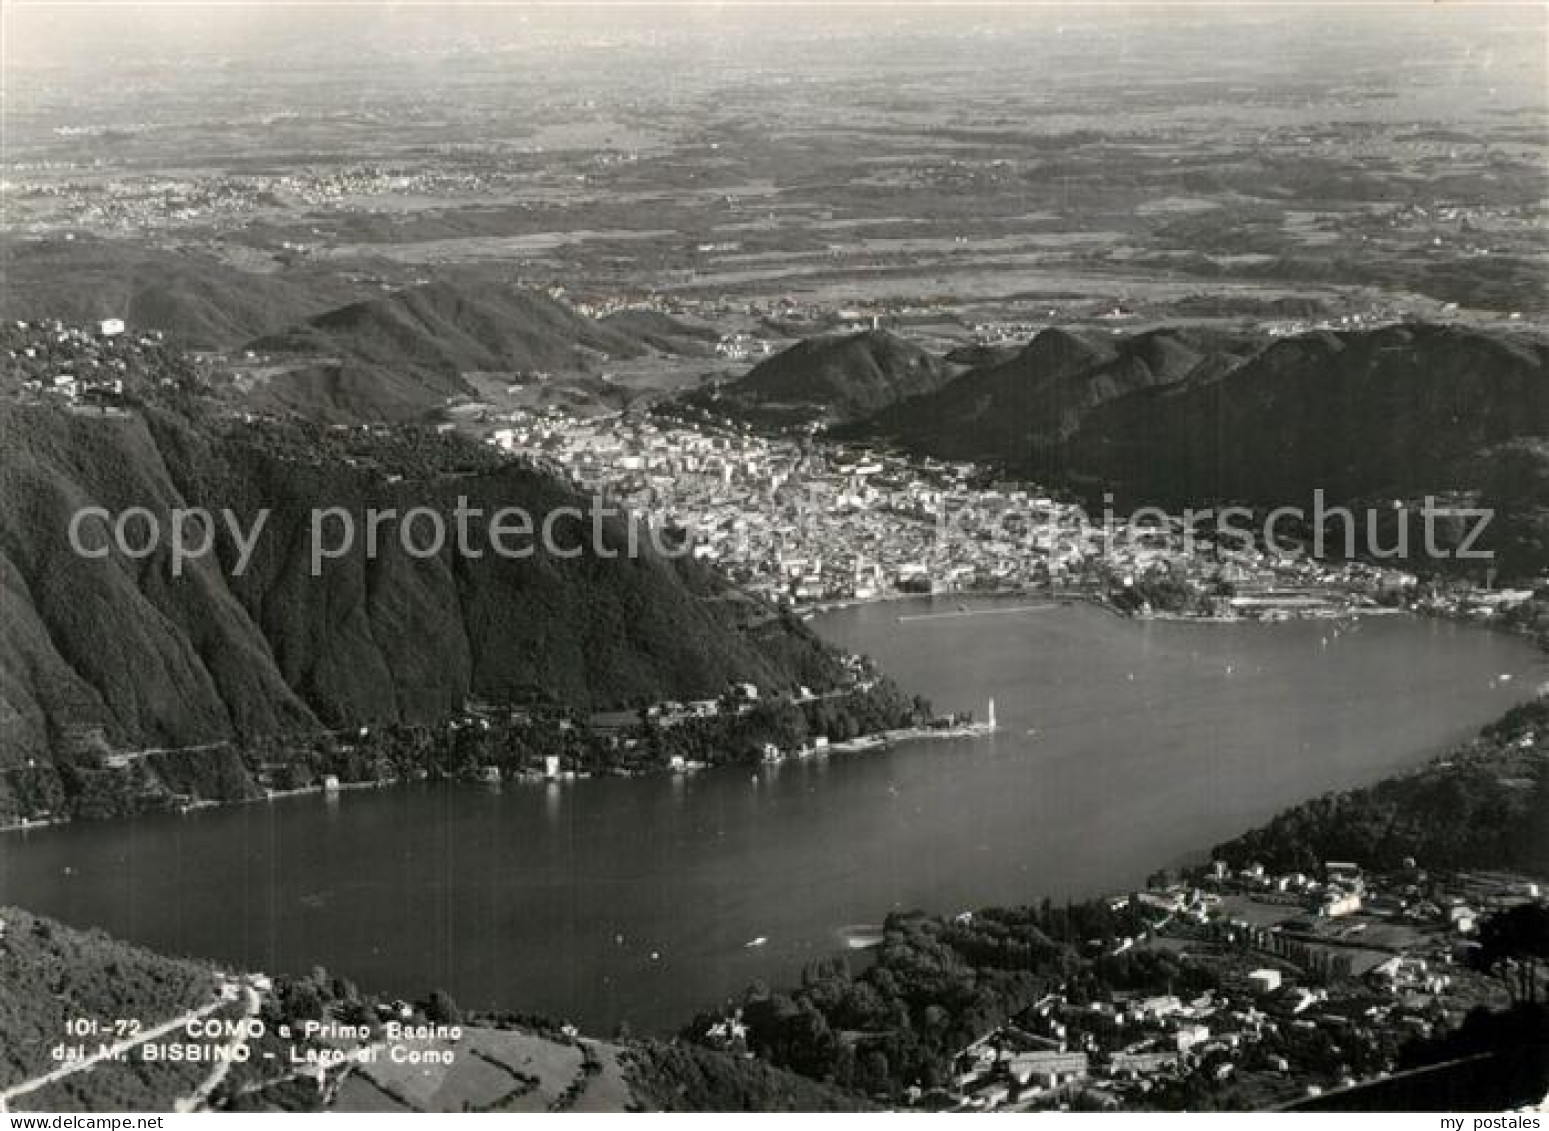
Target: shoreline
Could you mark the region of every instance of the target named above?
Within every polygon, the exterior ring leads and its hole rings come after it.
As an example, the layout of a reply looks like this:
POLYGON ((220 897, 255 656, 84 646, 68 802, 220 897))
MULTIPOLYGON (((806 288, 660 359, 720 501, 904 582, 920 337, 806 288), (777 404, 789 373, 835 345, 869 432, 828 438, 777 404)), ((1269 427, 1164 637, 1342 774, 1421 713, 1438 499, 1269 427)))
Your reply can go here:
MULTIPOLYGON (((1129 621, 1208 626, 1257 624, 1274 625, 1293 622, 1409 616, 1417 621, 1440 620, 1525 639, 1549 656, 1549 639, 1509 625, 1439 611, 1400 606, 1368 606, 1296 612, 1281 616, 1199 616, 1167 612, 1130 612, 1093 593, 1050 592, 1046 589, 1022 587, 989 591, 924 594, 889 594, 878 597, 825 603, 800 614, 805 619, 852 608, 914 600, 963 602, 975 599, 998 600, 1039 597, 1049 603, 1039 608, 1092 607, 1129 621)), ((0 836, 100 821, 241 805, 300 796, 384 788, 432 779, 393 779, 338 782, 333 788, 321 783, 284 790, 264 790, 260 795, 227 799, 201 799, 114 818, 46 818, 0 825, 0 836)), ((780 758, 746 763, 754 767, 837 754, 869 752, 908 742, 987 737, 994 732, 983 723, 974 722, 943 727, 923 726, 890 730, 833 743, 821 751, 784 753, 780 758)), ((645 769, 572 772, 553 779, 533 772, 495 780, 471 777, 447 777, 436 781, 494 784, 539 784, 611 777, 630 779, 697 773, 739 764, 735 763, 691 763, 682 767, 664 765, 645 769)), ((1521 701, 1528 702, 1549 694, 1549 681, 1533 687, 1521 701)), ((972 615, 972 610, 925 615, 972 615)))
POLYGON ((1331 621, 1406 616, 1419 620, 1440 620, 1527 639, 1549 655, 1549 636, 1536 634, 1530 629, 1438 609, 1406 605, 1323 605, 1300 607, 1262 606, 1269 615, 1200 615, 1165 611, 1127 611, 1096 593, 1049 590, 1043 587, 1017 587, 991 590, 957 590, 926 594, 894 593, 868 598, 851 598, 793 607, 793 611, 806 623, 818 616, 847 610, 912 600, 969 602, 975 600, 1000 600, 1016 598, 1043 599, 1052 607, 1090 606, 1129 621, 1206 625, 1278 624, 1305 621, 1331 621))
POLYGON ((182 816, 195 811, 230 808, 313 796, 336 797, 342 793, 387 789, 416 784, 548 786, 604 778, 639 780, 661 777, 680 777, 721 770, 753 768, 795 762, 808 762, 838 755, 883 752, 898 744, 991 737, 998 730, 983 721, 895 728, 799 751, 782 753, 781 757, 753 762, 687 763, 682 766, 661 765, 647 770, 567 773, 552 777, 531 773, 496 779, 478 777, 398 778, 322 783, 283 790, 263 790, 260 795, 228 799, 202 799, 136 814, 94 819, 52 818, 0 825, 0 836, 78 825, 96 825, 157 815, 182 816))

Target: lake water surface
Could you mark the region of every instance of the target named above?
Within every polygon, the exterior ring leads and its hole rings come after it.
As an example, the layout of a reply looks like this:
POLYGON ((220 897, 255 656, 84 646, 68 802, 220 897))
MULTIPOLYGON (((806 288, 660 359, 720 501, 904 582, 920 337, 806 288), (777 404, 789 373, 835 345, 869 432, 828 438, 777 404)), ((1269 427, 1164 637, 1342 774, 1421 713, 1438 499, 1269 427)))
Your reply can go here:
POLYGON ((1528 696, 1549 672, 1525 641, 1450 623, 1381 616, 1336 633, 1328 622, 1216 625, 1128 621, 1088 606, 1028 611, 1024 602, 974 602, 989 615, 957 616, 958 602, 921 600, 844 609, 814 622, 829 639, 872 655, 905 687, 926 694, 938 708, 983 710, 993 695, 1001 728, 992 739, 913 743, 886 752, 672 777, 540 785, 400 787, 0 836, 0 900, 167 950, 279 973, 325 965, 371 989, 410 996, 443 986, 465 1007, 508 1007, 563 1016, 601 1033, 626 1018, 638 1029, 670 1029, 758 977, 777 982, 840 946, 843 928, 877 922, 891 908, 946 910, 1122 890, 1306 797, 1413 766, 1528 696))

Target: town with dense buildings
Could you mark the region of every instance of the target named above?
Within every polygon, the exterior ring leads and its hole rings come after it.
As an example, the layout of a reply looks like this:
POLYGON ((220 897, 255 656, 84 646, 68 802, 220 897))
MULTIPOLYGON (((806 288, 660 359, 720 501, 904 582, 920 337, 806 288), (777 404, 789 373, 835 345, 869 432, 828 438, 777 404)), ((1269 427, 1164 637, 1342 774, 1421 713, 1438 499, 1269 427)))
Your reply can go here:
MULTIPOLYGON (((898 1098, 911 1108, 965 1111, 1083 1111, 1227 1107, 1284 1108, 1391 1078, 1404 1071, 1405 1047, 1451 1032, 1471 1010, 1506 1006, 1511 993, 1481 959, 1480 924, 1490 916, 1541 909, 1544 895, 1537 880, 1502 870, 1429 873, 1410 860, 1394 872, 1372 872, 1353 862, 1327 861, 1312 874, 1274 872, 1255 862, 1237 870, 1218 860, 1175 880, 1159 873, 1144 890, 1107 899, 1107 910, 1132 933, 1085 941, 1079 970, 951 1054, 937 1084, 909 1084, 898 1098)), ((720 1051, 748 1050, 765 1042, 747 1005, 712 1020, 696 1037, 720 1051)), ((962 912, 942 929, 957 947, 981 927, 992 938, 1004 930, 1004 911, 962 912)), ((863 1059, 871 1036, 854 1032, 838 1035, 863 1059)))
POLYGON ((1250 538, 1234 543, 1160 512, 1093 514, 1080 504, 1026 483, 996 483, 982 467, 799 436, 763 434, 693 409, 671 408, 649 414, 589 416, 548 408, 512 413, 508 424, 492 429, 488 441, 501 450, 534 458, 586 490, 606 494, 659 527, 682 531, 694 556, 712 563, 747 591, 803 612, 838 604, 924 594, 1043 594, 1100 599, 1128 613, 1233 618, 1341 617, 1406 605, 1478 619, 1497 617, 1532 599, 1533 589, 1421 585, 1414 573, 1375 562, 1317 560, 1290 536, 1274 551, 1250 538))
POLYGON ((1404 1040, 1430 1038, 1476 1005, 1499 1003, 1501 985, 1479 972, 1478 922, 1489 915, 1542 900, 1541 884, 1523 876, 1493 872, 1431 876, 1413 863, 1392 874, 1370 873, 1354 862, 1326 861, 1318 876, 1268 871, 1261 863, 1234 870, 1219 860, 1192 876, 1111 900, 1111 907, 1139 912, 1145 924, 1137 934, 1120 938, 1112 953, 1162 951, 1208 963, 1215 984, 1198 992, 1179 986, 1175 992, 1118 991, 1095 998, 1055 989, 1016 1019, 980 1037, 957 1055, 951 1087, 934 1101, 968 1110, 1101 1109, 1170 1104, 1168 1095, 1192 1080, 1197 1088, 1243 1082, 1281 1105, 1389 1075, 1404 1040))

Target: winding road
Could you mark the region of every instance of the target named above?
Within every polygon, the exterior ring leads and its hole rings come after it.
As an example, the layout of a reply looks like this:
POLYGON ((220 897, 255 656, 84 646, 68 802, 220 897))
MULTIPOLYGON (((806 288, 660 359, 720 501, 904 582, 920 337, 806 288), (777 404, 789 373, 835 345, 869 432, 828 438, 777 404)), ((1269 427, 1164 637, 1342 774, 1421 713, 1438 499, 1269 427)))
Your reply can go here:
MULTIPOLYGON (((8 1113, 15 1099, 92 1068, 104 1061, 122 1059, 129 1051, 142 1044, 171 1034, 231 1003, 230 991, 236 988, 234 983, 224 983, 222 996, 204 1006, 175 1017, 152 1028, 100 1048, 97 1052, 79 1060, 66 1063, 49 1072, 25 1081, 0 1092, 0 1113, 8 1113)), ((197 1105, 221 1082, 230 1064, 221 1063, 190 1099, 178 1101, 177 1109, 181 1111, 194 1110, 194 1106, 184 1107, 184 1102, 197 1105)), ((260 1003, 256 992, 251 985, 244 985, 248 1000, 247 1018, 256 1015, 260 1003)), ((245 1036, 237 1036, 232 1042, 245 1041, 245 1036)))

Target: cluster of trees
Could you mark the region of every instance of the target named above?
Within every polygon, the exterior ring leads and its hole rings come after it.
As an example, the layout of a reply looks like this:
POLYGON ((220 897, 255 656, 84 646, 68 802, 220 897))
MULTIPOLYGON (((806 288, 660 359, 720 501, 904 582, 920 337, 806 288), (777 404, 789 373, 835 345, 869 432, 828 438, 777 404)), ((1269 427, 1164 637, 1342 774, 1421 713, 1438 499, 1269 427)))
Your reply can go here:
MULTIPOLYGON (((1143 930, 1143 921, 1130 909, 1117 911, 1100 901, 1056 907, 1047 901, 1039 907, 991 909, 949 920, 913 913, 890 915, 873 963, 857 976, 842 957, 810 964, 796 989, 774 993, 761 983, 750 988, 738 1003, 747 1049, 777 1066, 884 1099, 897 1099, 907 1087, 938 1088, 949 1082, 952 1056, 979 1036, 1025 1011, 1050 989, 1074 977, 1077 995, 1105 996, 1114 989, 1171 985, 1193 976, 1178 960, 1166 955, 1127 955, 1084 958, 1090 950, 1107 951, 1116 938, 1143 930)), ((717 1016, 697 1017, 684 1035, 704 1042, 717 1016)))
MULTIPOLYGON (((1544 969, 1549 966, 1549 907, 1534 903, 1524 903, 1491 916, 1480 926, 1478 960, 1482 968, 1501 977, 1505 982, 1514 1001, 1531 1004, 1537 1003, 1544 969)), ((1549 1029, 1542 1034, 1549 1040, 1549 1029)))
POLYGON ((768 743, 787 753, 822 736, 835 743, 888 730, 923 725, 932 717, 929 704, 919 696, 909 697, 890 681, 879 679, 863 690, 801 702, 786 698, 762 700, 744 714, 724 713, 712 717, 686 720, 668 728, 644 724, 631 736, 639 741, 645 765, 666 765, 673 756, 713 764, 757 761, 768 743))
MULTIPOLYGON (((279 1108, 286 1110, 319 1110, 323 1098, 309 1081, 299 1088, 289 1079, 292 1050, 324 1051, 336 1047, 339 1042, 304 1036, 304 1022, 331 1019, 343 1025, 366 1027, 374 1035, 381 1033, 381 999, 358 988, 349 978, 333 975, 319 965, 304 975, 275 977, 272 992, 265 995, 262 1010, 263 1034, 253 1042, 252 1055, 245 1063, 235 1064, 212 1101, 214 1107, 235 1110, 279 1108)), ((438 988, 412 1006, 408 1024, 462 1024, 463 1014, 449 993, 438 988)))
POLYGON ((728 706, 721 714, 664 727, 646 718, 619 735, 590 730, 584 717, 560 707, 520 717, 460 720, 441 724, 400 723, 301 738, 257 737, 236 743, 150 755, 118 769, 107 764, 107 748, 60 758, 55 766, 19 767, 0 774, 0 814, 100 819, 169 808, 186 798, 230 802, 261 796, 263 788, 281 791, 317 787, 327 775, 348 783, 419 779, 438 780, 477 779, 493 768, 506 778, 542 768, 550 755, 559 758, 562 769, 594 773, 645 773, 665 768, 675 756, 712 765, 757 761, 769 742, 788 752, 822 735, 836 742, 867 734, 927 723, 931 716, 929 704, 882 678, 846 694, 800 702, 788 697, 771 697, 740 713, 728 706))
POLYGON ((353 734, 317 736, 301 744, 270 740, 250 746, 247 755, 251 773, 262 776, 270 788, 282 790, 314 786, 325 776, 335 776, 345 783, 425 778, 434 780, 473 778, 492 765, 509 774, 541 764, 547 755, 558 755, 573 769, 581 763, 587 743, 585 734, 573 725, 562 729, 558 720, 509 720, 467 720, 441 725, 403 723, 367 728, 353 734))
POLYGON ((1134 579, 1131 585, 1112 588, 1109 599, 1116 609, 1129 615, 1145 611, 1182 615, 1209 616, 1217 612, 1222 602, 1235 595, 1236 587, 1228 580, 1218 577, 1202 581, 1192 580, 1180 571, 1168 568, 1150 570, 1134 579))
POLYGON ((64 784, 55 766, 32 763, 0 768, 0 824, 7 824, 26 817, 42 814, 57 815, 65 809, 68 799, 64 784))
POLYGON ((1507 627, 1530 636, 1544 649, 1549 650, 1549 593, 1541 589, 1537 596, 1514 607, 1505 614, 1503 621, 1507 627))
POLYGON ((493 449, 454 432, 442 432, 433 427, 398 424, 391 426, 332 426, 292 417, 283 419, 266 418, 234 426, 233 441, 290 462, 326 466, 343 463, 363 471, 402 476, 406 480, 422 480, 498 470, 504 463, 503 457, 493 449))
POLYGON ((632 1092, 660 1111, 747 1112, 791 1111, 803 1112, 864 1110, 870 1105, 857 1094, 773 1067, 762 1060, 728 1056, 688 1042, 639 1041, 626 1054, 625 1067, 632 1092))
POLYGON ((331 774, 346 782, 417 778, 444 779, 477 778, 493 767, 505 778, 542 768, 547 757, 556 756, 566 771, 642 773, 665 768, 675 756, 712 765, 756 761, 770 742, 788 752, 822 734, 834 741, 923 723, 930 718, 930 706, 921 698, 907 696, 889 681, 880 680, 848 694, 800 702, 787 697, 764 699, 740 714, 728 704, 721 714, 662 726, 642 713, 639 723, 615 735, 589 729, 584 719, 564 710, 537 717, 461 721, 455 725, 394 724, 351 735, 319 736, 298 747, 275 739, 252 743, 245 752, 250 773, 275 789, 303 788, 331 774))

